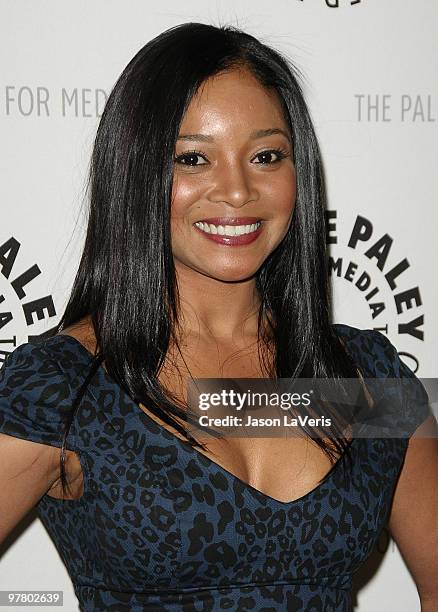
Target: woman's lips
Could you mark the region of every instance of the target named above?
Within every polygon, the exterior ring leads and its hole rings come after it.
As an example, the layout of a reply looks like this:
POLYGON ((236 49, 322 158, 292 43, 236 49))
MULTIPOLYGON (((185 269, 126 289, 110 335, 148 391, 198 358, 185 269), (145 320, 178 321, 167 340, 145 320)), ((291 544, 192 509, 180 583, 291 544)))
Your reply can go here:
MULTIPOLYGON (((256 240, 263 230, 263 222, 260 222, 260 226, 255 231, 237 236, 229 236, 218 234, 209 233, 194 225, 195 229, 208 239, 217 243, 229 246, 237 246, 250 244, 256 240)), ((262 220, 252 217, 242 217, 237 221, 236 219, 214 218, 214 223, 212 218, 201 220, 204 222, 215 225, 229 226, 246 225, 250 225, 262 220), (218 219, 222 222, 217 223, 218 219)))

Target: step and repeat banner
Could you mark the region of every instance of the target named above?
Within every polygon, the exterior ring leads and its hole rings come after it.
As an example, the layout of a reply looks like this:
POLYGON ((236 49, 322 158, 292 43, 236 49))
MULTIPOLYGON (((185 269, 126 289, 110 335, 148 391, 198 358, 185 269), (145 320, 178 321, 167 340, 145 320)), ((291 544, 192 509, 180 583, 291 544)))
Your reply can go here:
MULTIPOLYGON (((167 0, 157 4, 139 0, 56 1, 2 0, 0 27, 1 216, 0 239, 0 363, 17 346, 53 327, 63 311, 83 247, 87 203, 85 192, 89 158, 95 132, 110 90, 128 61, 150 39, 171 26, 188 21, 236 25, 286 54, 304 74, 304 90, 313 118, 323 154, 329 202, 328 224, 335 321, 383 331, 396 346, 404 362, 421 377, 438 376, 435 350, 438 343, 438 285, 434 271, 437 260, 438 187, 436 167, 438 134, 438 4, 427 0, 278 0, 272 3, 241 0, 208 2, 167 0)), ((70 579, 52 543, 33 512, 16 529, 1 550, 0 590, 63 590, 65 610, 79 609, 70 579)), ((370 559, 355 578, 355 609, 365 612, 393 609, 403 612, 421 610, 416 587, 386 527, 370 559)))

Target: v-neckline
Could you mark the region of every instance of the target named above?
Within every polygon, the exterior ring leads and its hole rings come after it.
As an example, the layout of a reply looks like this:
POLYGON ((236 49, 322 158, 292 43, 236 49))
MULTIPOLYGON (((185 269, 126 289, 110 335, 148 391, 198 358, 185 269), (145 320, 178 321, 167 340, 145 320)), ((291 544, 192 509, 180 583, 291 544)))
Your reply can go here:
MULTIPOLYGON (((131 405, 137 409, 140 417, 153 424, 165 434, 169 435, 176 443, 195 455, 200 457, 200 461, 207 462, 208 466, 221 472, 233 482, 239 483, 242 488, 246 489, 253 495, 260 498, 265 499, 267 503, 273 503, 283 508, 287 508, 304 503, 311 497, 317 494, 320 488, 328 483, 343 464, 346 454, 345 450, 322 478, 318 484, 310 490, 301 496, 292 500, 284 502, 273 497, 256 488, 239 477, 220 464, 213 460, 202 452, 193 447, 190 443, 183 440, 147 414, 109 374, 100 363, 96 371, 101 372, 107 382, 117 388, 119 392, 131 405)), ((56 338, 68 338, 76 348, 77 346, 90 361, 94 356, 80 341, 73 336, 61 333, 50 337, 49 340, 56 338)), ((353 437, 347 444, 346 448, 351 449, 355 440, 359 438, 353 437)))

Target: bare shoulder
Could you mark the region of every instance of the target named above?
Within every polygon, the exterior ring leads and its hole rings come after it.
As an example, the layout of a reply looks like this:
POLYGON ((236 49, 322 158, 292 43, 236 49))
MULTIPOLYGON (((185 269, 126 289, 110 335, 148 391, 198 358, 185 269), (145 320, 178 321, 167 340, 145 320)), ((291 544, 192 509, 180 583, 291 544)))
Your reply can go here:
POLYGON ((94 353, 96 346, 96 339, 93 326, 91 319, 91 316, 87 315, 87 316, 79 320, 75 323, 61 330, 57 335, 70 335, 83 344, 84 346, 89 352, 94 353))

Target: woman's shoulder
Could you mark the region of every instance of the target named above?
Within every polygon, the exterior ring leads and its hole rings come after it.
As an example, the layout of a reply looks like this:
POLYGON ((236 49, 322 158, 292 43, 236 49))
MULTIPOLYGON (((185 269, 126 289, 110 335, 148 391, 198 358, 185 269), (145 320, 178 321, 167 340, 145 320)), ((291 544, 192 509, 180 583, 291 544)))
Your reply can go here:
POLYGON ((89 364, 92 357, 78 339, 71 335, 58 334, 48 337, 38 338, 21 344, 9 353, 0 371, 0 433, 6 434, 60 447, 60 433, 64 422, 70 412, 79 387, 89 370, 89 364))
POLYGON ((404 433, 409 435, 432 414, 429 405, 429 397, 423 383, 408 365, 404 363, 399 355, 397 348, 383 332, 369 328, 362 329, 345 324, 333 324, 333 329, 338 336, 345 341, 346 349, 369 379, 383 379, 379 385, 373 385, 386 397, 390 399, 387 408, 400 419, 401 428, 404 433))
MULTIPOLYGON (((62 332, 51 336, 34 338, 19 345, 8 354, 0 371, 3 380, 19 371, 22 379, 29 381, 36 377, 40 382, 40 386, 46 381, 51 382, 58 377, 64 377, 72 381, 83 372, 93 356, 90 351, 90 345, 84 342, 78 334, 62 332)), ((14 379, 16 383, 19 379, 14 379)))
POLYGON ((401 361, 396 347, 385 334, 380 331, 370 328, 359 328, 343 323, 335 323, 332 327, 338 337, 343 340, 348 351, 359 364, 363 366, 370 376, 392 376, 396 377, 402 375, 401 368, 406 367, 401 361))
POLYGON ((33 380, 50 381, 62 374, 62 368, 57 357, 59 352, 56 341, 55 342, 50 338, 34 338, 19 345, 8 354, 0 371, 0 375, 2 382, 12 380, 17 387, 21 381, 26 381, 28 387, 33 380))
POLYGON ((372 328, 360 328, 344 323, 333 323, 332 327, 336 334, 347 340, 349 344, 356 344, 360 346, 363 346, 376 343, 382 346, 388 346, 390 342, 387 336, 382 332, 372 328))
POLYGON ((72 401, 72 389, 69 378, 49 343, 34 341, 21 344, 8 355, 0 371, 0 432, 9 435, 55 446, 60 446, 60 435, 63 419, 70 409, 72 401))

